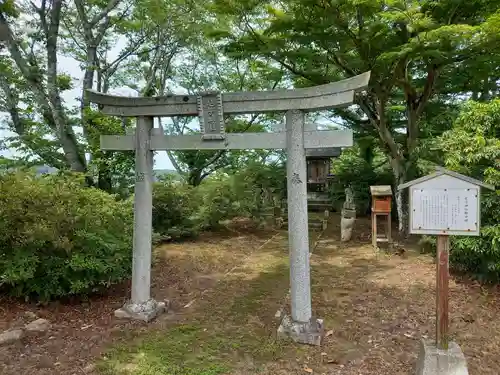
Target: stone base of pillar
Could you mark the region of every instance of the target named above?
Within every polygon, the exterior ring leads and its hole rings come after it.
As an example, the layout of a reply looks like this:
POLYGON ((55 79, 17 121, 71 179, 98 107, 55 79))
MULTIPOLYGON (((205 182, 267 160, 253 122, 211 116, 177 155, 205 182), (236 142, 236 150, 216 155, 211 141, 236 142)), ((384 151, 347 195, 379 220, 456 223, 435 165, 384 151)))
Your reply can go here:
POLYGON ((165 312, 168 308, 169 303, 168 301, 162 302, 158 302, 153 299, 147 301, 142 303, 137 303, 127 302, 122 308, 115 310, 114 316, 121 319, 127 319, 138 320, 146 322, 149 322, 156 318, 159 315, 165 312))
POLYGON ((278 339, 282 339, 291 340, 298 343, 304 344, 315 345, 319 346, 324 336, 324 328, 322 319, 311 319, 311 321, 306 323, 292 321, 291 317, 285 315, 278 329, 278 339))
POLYGON ((459 346, 454 342, 449 342, 449 350, 444 350, 438 349, 433 341, 426 340, 422 340, 420 344, 420 349, 417 362, 416 375, 468 375, 468 371, 465 357, 459 346))

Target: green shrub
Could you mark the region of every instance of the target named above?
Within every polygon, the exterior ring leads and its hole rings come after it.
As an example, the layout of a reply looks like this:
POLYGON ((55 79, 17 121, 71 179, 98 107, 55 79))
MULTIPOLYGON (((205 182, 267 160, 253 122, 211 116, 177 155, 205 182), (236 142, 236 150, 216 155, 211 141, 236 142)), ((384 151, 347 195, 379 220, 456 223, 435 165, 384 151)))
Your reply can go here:
MULTIPOLYGON (((450 269, 459 273, 467 274, 482 282, 500 283, 500 225, 485 225, 481 230, 481 235, 478 237, 457 237, 455 236, 450 238, 450 269)), ((429 253, 435 256, 436 252, 436 238, 429 236, 423 236, 419 242, 421 253, 429 253)))
POLYGON ((286 170, 284 165, 280 164, 265 164, 258 162, 254 162, 249 164, 243 169, 237 172, 233 178, 234 183, 233 188, 237 199, 246 215, 254 218, 259 219, 273 207, 279 206, 282 200, 286 198, 286 170))
POLYGON ((487 103, 469 102, 465 105, 451 130, 444 133, 440 140, 444 154, 447 167, 491 184, 496 187, 496 192, 490 192, 483 190, 481 197, 481 237, 452 237, 452 246, 450 256, 450 267, 458 271, 468 273, 482 281, 500 283, 500 192, 499 188, 500 182, 500 98, 487 103))
POLYGON ((15 296, 33 297, 43 300, 63 296, 89 293, 129 277, 131 269, 132 245, 132 222, 133 216, 130 201, 118 201, 112 196, 100 190, 85 187, 81 176, 69 175, 50 175, 37 178, 33 173, 20 173, 7 174, 0 177, 0 286, 15 296))
POLYGON ((426 254, 431 254, 435 256, 436 252, 437 240, 435 236, 429 236, 425 235, 420 238, 420 239, 418 243, 420 250, 421 253, 426 254))
POLYGON ((260 220, 266 212, 280 201, 285 195, 286 180, 284 167, 280 165, 253 162, 232 175, 220 174, 211 177, 195 188, 194 200, 200 205, 196 211, 196 220, 204 229, 217 228, 221 221, 229 220, 235 217, 247 217, 260 220))
POLYGON ((226 176, 215 176, 202 182, 196 189, 193 197, 194 201, 198 203, 198 208, 196 212, 195 220, 202 229, 214 229, 220 226, 220 221, 230 219, 239 216, 245 216, 246 213, 244 209, 241 201, 237 199, 237 195, 234 188, 233 178, 226 176))
POLYGON ((179 239, 189 237, 196 235, 198 227, 194 219, 195 210, 197 206, 192 187, 182 182, 176 181, 172 179, 166 179, 153 185, 153 209, 152 216, 153 230, 159 235, 162 240, 173 239, 179 239))

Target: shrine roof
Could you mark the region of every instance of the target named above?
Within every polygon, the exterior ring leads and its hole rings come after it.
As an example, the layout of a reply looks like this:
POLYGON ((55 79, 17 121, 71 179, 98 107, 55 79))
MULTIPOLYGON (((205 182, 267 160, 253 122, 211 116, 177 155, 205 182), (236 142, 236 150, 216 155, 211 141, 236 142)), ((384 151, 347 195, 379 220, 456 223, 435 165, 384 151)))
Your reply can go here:
POLYGON ((307 149, 306 150, 306 157, 309 158, 315 158, 313 157, 321 158, 338 157, 341 153, 341 148, 339 147, 329 147, 329 148, 307 149))
POLYGON ((390 185, 377 185, 375 186, 370 186, 370 191, 372 196, 392 196, 392 189, 390 185))

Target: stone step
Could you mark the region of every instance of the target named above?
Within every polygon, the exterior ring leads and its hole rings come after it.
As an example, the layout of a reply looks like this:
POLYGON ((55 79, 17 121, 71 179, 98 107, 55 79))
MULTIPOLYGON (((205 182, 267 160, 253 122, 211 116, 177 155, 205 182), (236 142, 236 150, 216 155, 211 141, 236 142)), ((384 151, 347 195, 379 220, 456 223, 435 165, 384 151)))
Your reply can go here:
POLYGON ((322 211, 327 210, 331 211, 332 209, 332 205, 330 204, 321 204, 313 203, 315 204, 310 203, 312 204, 308 204, 308 210, 311 211, 322 211))
MULTIPOLYGON (((320 231, 323 227, 323 225, 322 221, 318 221, 314 220, 316 221, 309 221, 308 225, 309 229, 320 229, 320 231)), ((288 229, 288 221, 284 221, 281 227, 281 229, 288 229)))
POLYGON ((308 205, 322 204, 325 205, 332 205, 332 202, 328 200, 311 200, 307 201, 308 205))
POLYGON ((328 193, 311 193, 311 192, 307 194, 307 199, 310 200, 329 200, 329 196, 328 193))
MULTIPOLYGON (((317 206, 319 207, 314 206, 312 207, 308 207, 308 212, 315 212, 313 213, 323 212, 326 210, 328 210, 330 212, 334 212, 334 211, 333 207, 329 206, 317 206)), ((283 211, 282 212, 282 217, 286 217, 288 216, 288 212, 289 211, 285 210, 283 211)))
MULTIPOLYGON (((307 200, 307 204, 309 205, 314 204, 312 205, 317 204, 332 205, 332 204, 331 200, 307 200)), ((287 205, 285 205, 284 208, 287 208, 287 205)))
POLYGON ((333 203, 329 200, 308 200, 307 203, 308 205, 313 204, 325 204, 330 205, 333 203))

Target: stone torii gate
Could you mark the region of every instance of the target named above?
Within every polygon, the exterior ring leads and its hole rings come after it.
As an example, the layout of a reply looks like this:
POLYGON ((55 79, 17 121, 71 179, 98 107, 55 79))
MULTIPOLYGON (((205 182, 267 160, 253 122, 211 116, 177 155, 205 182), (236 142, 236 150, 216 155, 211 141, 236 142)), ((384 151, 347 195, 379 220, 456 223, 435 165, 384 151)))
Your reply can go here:
POLYGON ((367 88, 371 72, 337 82, 314 87, 288 90, 226 93, 207 92, 196 95, 170 95, 162 97, 123 97, 107 95, 93 91, 87 92, 90 101, 100 105, 104 114, 125 117, 137 117, 136 134, 128 135, 101 135, 101 150, 135 150, 135 177, 133 256, 131 300, 115 312, 115 316, 150 321, 165 310, 165 303, 155 301, 150 295, 151 254, 152 250, 152 210, 153 150, 287 149, 287 176, 291 299, 291 317, 284 317, 278 333, 291 337, 295 342, 319 344, 323 333, 322 320, 312 319, 310 282, 308 222, 306 181, 306 166, 305 149, 352 146, 352 131, 309 131, 304 129, 305 112, 347 106, 353 103, 355 92, 367 88), (225 133, 224 115, 271 112, 286 112, 285 132, 265 133, 225 133), (169 116, 199 116, 202 134, 166 136, 161 129, 154 129, 154 117, 165 117, 169 116))

